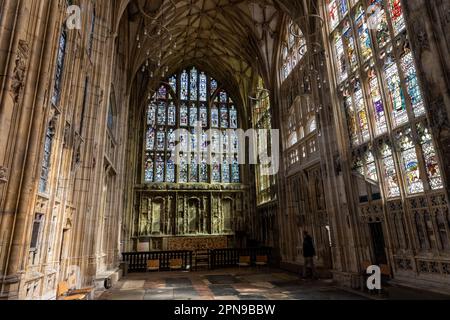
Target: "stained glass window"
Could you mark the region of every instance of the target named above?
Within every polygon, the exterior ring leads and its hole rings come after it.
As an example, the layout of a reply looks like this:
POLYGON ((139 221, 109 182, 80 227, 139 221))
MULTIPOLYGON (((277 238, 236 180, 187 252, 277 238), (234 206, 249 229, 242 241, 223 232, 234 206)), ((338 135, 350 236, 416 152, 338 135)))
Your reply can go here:
POLYGON ((155 140, 155 129, 152 127, 151 127, 147 129, 146 142, 146 149, 150 151, 150 150, 154 150, 155 140))
POLYGON ((177 91, 177 77, 175 76, 173 76, 169 78, 169 82, 170 86, 175 94, 177 91))
POLYGON ((367 142, 370 138, 369 126, 367 114, 365 106, 365 102, 361 85, 361 81, 357 80, 355 82, 354 100, 356 111, 357 112, 361 136, 363 142, 367 142))
POLYGON ((194 68, 193 68, 190 73, 190 100, 193 101, 197 101, 198 99, 198 71, 194 68))
POLYGON ((401 195, 398 177, 394 159, 391 147, 387 143, 383 142, 380 149, 381 161, 384 172, 385 182, 385 187, 388 198, 397 197, 401 195))
POLYGON ((416 150, 415 145, 411 136, 411 129, 407 129, 405 132, 401 132, 397 134, 397 141, 399 142, 401 150, 401 158, 405 174, 405 181, 407 188, 408 194, 416 194, 424 191, 424 186, 422 181, 420 175, 419 163, 416 150))
POLYGON ((300 28, 293 21, 289 21, 286 25, 282 56, 282 62, 281 62, 283 66, 281 75, 283 80, 289 77, 292 71, 296 68, 297 64, 301 61, 307 51, 306 42, 305 38, 300 28))
POLYGON ((368 60, 372 55, 372 47, 369 29, 366 20, 365 16, 365 12, 362 6, 359 6, 355 18, 355 23, 359 41, 359 45, 363 61, 368 60))
POLYGON ((368 9, 368 13, 371 14, 370 22, 376 29, 376 42, 379 48, 384 47, 390 40, 390 35, 389 28, 384 8, 383 0, 371 0, 370 2, 371 6, 369 11, 368 9))
POLYGON ((393 121, 393 125, 396 126, 402 125, 408 121, 408 117, 406 109, 406 103, 404 93, 401 86, 401 82, 399 74, 397 65, 390 55, 385 64, 385 75, 388 87, 388 91, 391 104, 392 108, 393 121))
POLYGON ((224 105, 226 104, 222 105, 220 110, 221 120, 221 128, 227 129, 228 127, 229 129, 229 120, 228 109, 226 105, 224 105))
POLYGON ((206 102, 207 100, 207 76, 202 72, 200 76, 200 96, 199 100, 203 102, 206 102))
POLYGON ((382 99, 376 72, 374 69, 371 69, 368 74, 369 82, 369 89, 373 107, 372 111, 374 116, 375 124, 376 135, 380 135, 387 132, 387 122, 384 108, 384 104, 382 99))
POLYGON ((417 125, 417 130, 419 135, 420 143, 423 151, 423 155, 425 163, 425 167, 429 181, 430 187, 433 190, 437 190, 443 188, 443 183, 440 169, 437 158, 437 154, 434 145, 433 141, 432 136, 429 130, 422 122, 417 125))
POLYGON ((159 87, 153 98, 153 102, 146 107, 144 149, 144 169, 143 178, 145 183, 199 183, 240 183, 240 168, 238 163, 230 160, 237 157, 239 149, 239 139, 234 131, 228 136, 227 131, 231 126, 234 130, 238 128, 238 111, 229 94, 217 81, 211 78, 205 73, 194 68, 190 68, 170 77, 159 87), (180 133, 177 137, 175 132, 179 115, 179 127, 186 130, 180 133), (175 154, 177 142, 178 137, 180 148, 184 151, 179 156, 175 154), (170 93, 180 94, 180 100, 175 101, 170 93), (216 130, 210 139, 207 132, 212 128, 216 130), (208 163, 210 156, 214 159, 214 163, 208 163), (210 143, 213 150, 208 149, 210 143))
POLYGON ((155 182, 164 182, 164 173, 165 163, 163 154, 159 153, 158 155, 157 153, 156 167, 155 182))
POLYGON ((338 5, 337 0, 330 0, 328 6, 328 11, 330 23, 330 30, 332 30, 336 28, 339 22, 339 20, 338 5))
POLYGON ((353 146, 357 145, 359 142, 358 128, 357 125, 356 114, 355 110, 353 106, 352 98, 349 92, 347 90, 345 94, 344 93, 344 98, 345 108, 347 116, 347 123, 349 131, 349 134, 350 140, 353 146))
POLYGON ((173 102, 171 102, 168 108, 168 123, 166 123, 170 126, 176 126, 177 119, 176 116, 176 107, 173 102))
POLYGON ((356 48, 353 35, 352 33, 352 29, 348 20, 344 21, 343 38, 345 44, 345 48, 347 57, 347 61, 348 61, 350 65, 351 71, 355 71, 358 65, 358 61, 356 53, 356 48))
POLYGON ((412 106, 415 116, 420 116, 425 114, 425 109, 420 87, 418 81, 412 53, 408 51, 401 59, 401 66, 403 73, 405 77, 406 85, 409 96, 411 98, 411 102, 412 106))
POLYGON ((403 14, 403 8, 402 10, 401 0, 389 0, 390 9, 392 22, 393 22, 393 27, 396 35, 403 31, 405 28, 405 22, 403 14))
POLYGON ((347 67, 346 56, 345 54, 343 40, 341 35, 340 32, 336 32, 335 37, 335 44, 336 56, 337 60, 336 61, 338 72, 338 81, 340 82, 344 81, 347 77, 348 76, 347 67))
POLYGON ((198 118, 198 109, 196 105, 194 104, 192 104, 190 108, 190 112, 189 121, 191 127, 193 127, 197 126, 198 118))
MULTIPOLYGON (((329 45, 329 52, 334 62, 335 84, 339 91, 340 104, 345 111, 346 121, 352 151, 361 154, 359 158, 360 164, 366 178, 378 182, 383 189, 385 197, 389 199, 443 188, 440 166, 432 135, 427 126, 425 103, 416 68, 413 53, 410 48, 401 0, 369 0, 365 2, 356 0, 343 1, 329 0, 327 4, 328 16, 327 30, 329 45), (372 145, 376 145, 377 149, 370 149, 372 145), (404 178, 404 184, 399 180, 404 178), (371 150, 371 155, 366 151, 371 150), (378 167, 380 172, 375 172, 378 167)), ((283 57, 287 54, 281 51, 283 57)))
POLYGON ((180 94, 180 99, 183 100, 188 100, 188 89, 189 77, 186 70, 184 71, 183 71, 181 75, 180 94))
POLYGON ((215 79, 211 79, 210 86, 210 95, 213 96, 218 88, 218 84, 216 80, 215 79))
POLYGON ((211 127, 214 128, 218 128, 219 126, 219 111, 217 105, 213 105, 213 106, 211 110, 211 127))
POLYGON ((145 182, 153 182, 154 180, 154 165, 152 153, 148 152, 147 154, 146 152, 145 171, 145 182))
POLYGON ((184 127, 187 126, 188 126, 189 121, 189 117, 188 115, 189 113, 187 105, 184 103, 183 102, 180 108, 180 126, 184 127))

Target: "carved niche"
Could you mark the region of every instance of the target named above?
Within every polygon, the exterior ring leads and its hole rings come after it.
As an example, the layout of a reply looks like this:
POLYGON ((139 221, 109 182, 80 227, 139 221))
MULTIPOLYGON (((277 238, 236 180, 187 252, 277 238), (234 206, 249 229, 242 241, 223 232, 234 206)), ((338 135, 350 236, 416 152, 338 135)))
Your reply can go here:
POLYGON ((27 68, 27 63, 29 55, 29 48, 28 43, 24 40, 19 40, 19 44, 17 50, 15 61, 15 65, 12 76, 11 83, 10 92, 12 97, 15 104, 19 103, 22 93, 24 86, 25 79, 27 68))

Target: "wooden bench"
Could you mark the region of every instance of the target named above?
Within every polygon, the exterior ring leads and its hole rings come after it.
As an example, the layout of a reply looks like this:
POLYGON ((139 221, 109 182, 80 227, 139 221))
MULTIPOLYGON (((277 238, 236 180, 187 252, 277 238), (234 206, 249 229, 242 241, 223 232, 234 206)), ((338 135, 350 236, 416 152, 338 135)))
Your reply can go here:
POLYGON ((160 260, 148 260, 147 263, 147 271, 160 271, 160 260))
POLYGON ((76 300, 87 300, 89 295, 91 294, 94 289, 94 288, 72 289, 69 288, 69 285, 67 281, 63 281, 58 284, 57 289, 57 300, 73 301, 76 300))
POLYGON ((251 257, 249 256, 240 256, 238 264, 239 269, 241 267, 250 267, 251 265, 251 257))
POLYGON ((182 270, 183 268, 183 260, 181 259, 170 259, 169 262, 169 267, 171 271, 178 270, 182 270))

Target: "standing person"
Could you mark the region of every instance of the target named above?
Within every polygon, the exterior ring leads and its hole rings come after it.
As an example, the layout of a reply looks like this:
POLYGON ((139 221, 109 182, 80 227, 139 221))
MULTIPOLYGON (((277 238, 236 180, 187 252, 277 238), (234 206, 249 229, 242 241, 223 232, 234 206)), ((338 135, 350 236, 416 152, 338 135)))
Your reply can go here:
POLYGON ((314 258, 316 255, 316 253, 312 237, 309 235, 307 231, 305 231, 304 234, 303 246, 304 266, 303 277, 306 278, 308 268, 312 269, 311 270, 311 277, 316 280, 316 274, 314 262, 314 258))

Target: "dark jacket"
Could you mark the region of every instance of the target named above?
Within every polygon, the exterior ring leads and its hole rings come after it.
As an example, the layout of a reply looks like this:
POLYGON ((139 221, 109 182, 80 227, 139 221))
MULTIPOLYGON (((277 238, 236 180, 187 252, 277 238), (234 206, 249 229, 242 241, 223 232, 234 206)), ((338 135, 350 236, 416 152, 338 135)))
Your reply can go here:
POLYGON ((306 258, 310 258, 315 256, 316 254, 312 237, 308 235, 304 238, 303 247, 303 256, 306 258))

